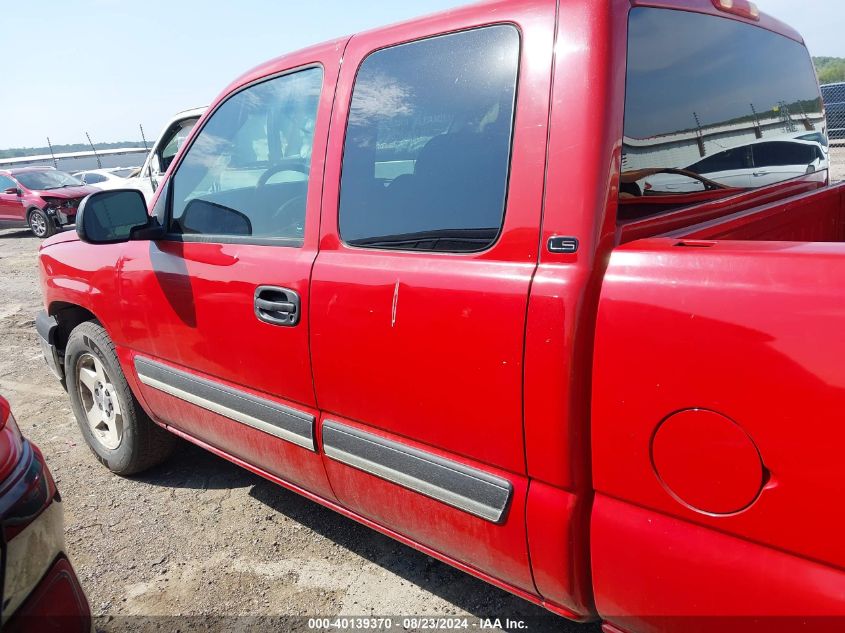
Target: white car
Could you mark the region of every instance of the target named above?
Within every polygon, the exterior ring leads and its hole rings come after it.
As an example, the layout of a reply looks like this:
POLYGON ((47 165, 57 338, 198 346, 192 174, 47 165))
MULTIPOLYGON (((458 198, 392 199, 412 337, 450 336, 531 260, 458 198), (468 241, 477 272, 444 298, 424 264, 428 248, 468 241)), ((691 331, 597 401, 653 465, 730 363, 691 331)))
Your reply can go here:
POLYGON ((123 182, 125 187, 141 190, 150 205, 153 196, 163 176, 173 159, 193 128, 207 108, 201 107, 184 111, 177 114, 167 123, 147 157, 139 173, 123 182))
POLYGON ((137 171, 137 167, 129 167, 127 168, 120 168, 98 169, 83 171, 74 173, 73 176, 79 179, 84 183, 99 189, 109 189, 134 188, 131 184, 127 184, 127 180, 130 175, 137 171))
MULTIPOLYGON (((744 189, 762 187, 828 168, 827 140, 822 133, 809 133, 798 136, 764 139, 718 152, 682 169, 724 186, 744 189)), ((676 173, 656 173, 638 181, 641 192, 668 193, 685 193, 701 191, 706 188, 702 181, 676 173)))

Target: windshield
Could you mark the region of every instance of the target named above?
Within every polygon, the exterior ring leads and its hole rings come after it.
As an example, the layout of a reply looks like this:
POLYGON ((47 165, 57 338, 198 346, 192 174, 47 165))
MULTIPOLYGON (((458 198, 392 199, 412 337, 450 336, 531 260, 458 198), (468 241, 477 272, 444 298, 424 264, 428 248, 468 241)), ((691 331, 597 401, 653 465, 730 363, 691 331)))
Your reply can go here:
POLYGON ((57 189, 65 187, 83 186, 82 182, 76 178, 64 172, 53 170, 22 172, 14 175, 21 185, 32 190, 44 190, 57 189))
POLYGON ((119 168, 111 171, 112 175, 122 178, 127 178, 134 172, 136 168, 119 168))

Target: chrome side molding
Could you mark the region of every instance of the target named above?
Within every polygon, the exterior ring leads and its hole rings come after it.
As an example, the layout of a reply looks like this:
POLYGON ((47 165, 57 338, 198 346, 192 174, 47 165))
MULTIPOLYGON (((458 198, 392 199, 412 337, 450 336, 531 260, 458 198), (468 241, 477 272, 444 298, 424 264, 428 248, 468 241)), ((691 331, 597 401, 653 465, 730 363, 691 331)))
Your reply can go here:
POLYGON ((498 523, 503 520, 511 498, 513 489, 511 482, 505 479, 465 465, 349 426, 332 420, 326 420, 322 426, 322 438, 325 454, 330 458, 427 496, 491 522, 498 523))
POLYGON ((312 451, 316 452, 314 434, 315 416, 235 389, 221 383, 200 377, 141 356, 136 356, 134 360, 135 369, 141 382, 148 386, 205 409, 312 451))

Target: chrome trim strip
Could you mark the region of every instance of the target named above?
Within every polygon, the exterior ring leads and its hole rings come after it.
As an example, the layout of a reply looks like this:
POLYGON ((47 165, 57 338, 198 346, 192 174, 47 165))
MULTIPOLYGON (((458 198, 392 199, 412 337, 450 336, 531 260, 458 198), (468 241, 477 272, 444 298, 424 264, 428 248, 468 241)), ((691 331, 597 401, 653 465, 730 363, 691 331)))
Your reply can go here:
POLYGON ((137 355, 134 360, 135 369, 141 382, 148 386, 205 409, 315 452, 314 427, 315 419, 313 415, 232 388, 215 381, 209 380, 137 355))
POLYGON ((322 441, 325 454, 335 460, 427 496, 491 522, 498 523, 503 520, 512 495, 513 487, 509 480, 465 465, 352 427, 332 420, 325 420, 322 426, 322 441))

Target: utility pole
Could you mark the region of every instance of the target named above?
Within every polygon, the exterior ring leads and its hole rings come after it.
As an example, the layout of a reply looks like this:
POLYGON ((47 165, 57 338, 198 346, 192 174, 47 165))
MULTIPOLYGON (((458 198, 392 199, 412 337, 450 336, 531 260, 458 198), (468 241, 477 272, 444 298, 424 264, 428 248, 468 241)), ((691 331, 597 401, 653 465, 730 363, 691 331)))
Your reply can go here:
POLYGON ((139 124, 139 126, 145 150, 149 151, 148 145, 145 136, 143 126, 142 124, 139 124))
POLYGON ((693 112, 693 116, 696 124, 696 138, 700 155, 702 157, 706 156, 706 150, 704 142, 704 136, 700 120, 697 112, 693 112))
POLYGON ((51 155, 54 166, 57 170, 58 166, 57 160, 55 157, 52 145, 49 137, 47 137, 47 141, 49 150, 51 155))
POLYGON ((802 117, 802 121, 804 125, 806 131, 811 131, 815 130, 815 126, 809 118, 801 102, 798 102, 798 105, 801 112, 802 117))
POLYGON ((763 133, 758 114, 752 102, 750 105, 755 123, 754 129, 756 138, 761 140, 763 133))
POLYGON ((97 161, 98 168, 102 169, 102 166, 100 158, 93 143, 92 142, 90 136, 87 131, 86 133, 85 131, 86 136, 94 154, 97 161))

